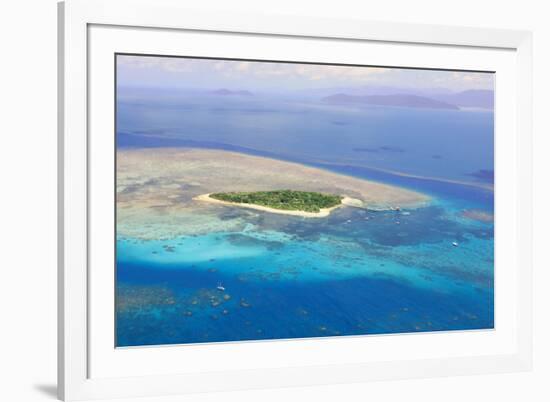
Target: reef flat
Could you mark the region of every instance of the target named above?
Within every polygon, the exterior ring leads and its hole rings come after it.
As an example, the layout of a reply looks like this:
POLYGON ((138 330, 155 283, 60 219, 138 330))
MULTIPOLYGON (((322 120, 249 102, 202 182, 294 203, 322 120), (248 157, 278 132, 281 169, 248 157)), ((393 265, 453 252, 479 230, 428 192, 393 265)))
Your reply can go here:
POLYGON ((297 191, 344 195, 353 201, 346 204, 362 208, 380 210, 396 208, 413 208, 423 206, 429 201, 429 196, 398 187, 347 176, 295 163, 227 151, 192 148, 151 148, 117 150, 117 236, 144 239, 160 239, 188 235, 239 229, 246 221, 236 216, 230 219, 220 219, 219 215, 226 206, 215 203, 200 202, 197 197, 215 192, 248 191, 271 191, 283 188, 291 188, 297 191))
POLYGON ((462 215, 465 219, 466 218, 480 222, 491 223, 494 221, 494 215, 485 211, 473 209, 463 210, 462 215))

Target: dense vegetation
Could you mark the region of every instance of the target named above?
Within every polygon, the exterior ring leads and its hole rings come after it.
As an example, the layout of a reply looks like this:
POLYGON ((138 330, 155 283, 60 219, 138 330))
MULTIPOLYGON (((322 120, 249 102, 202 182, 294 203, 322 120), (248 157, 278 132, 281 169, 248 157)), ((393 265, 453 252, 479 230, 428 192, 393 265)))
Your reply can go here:
POLYGON ((210 197, 219 200, 237 203, 253 204, 283 210, 295 210, 309 212, 319 212, 321 208, 328 208, 336 206, 341 203, 342 197, 337 195, 301 191, 285 190, 277 190, 275 191, 253 192, 240 192, 218 193, 210 194, 210 197))

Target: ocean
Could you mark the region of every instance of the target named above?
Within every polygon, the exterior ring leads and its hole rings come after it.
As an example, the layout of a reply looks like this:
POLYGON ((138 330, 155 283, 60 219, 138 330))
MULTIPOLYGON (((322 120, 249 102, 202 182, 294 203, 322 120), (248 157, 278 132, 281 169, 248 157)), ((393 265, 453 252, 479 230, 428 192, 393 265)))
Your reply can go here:
POLYGON ((334 336, 388 334, 413 332, 492 329, 494 325, 494 225, 491 219, 472 219, 471 211, 490 217, 493 212, 493 112, 477 110, 435 110, 376 106, 348 107, 329 105, 306 98, 260 95, 254 98, 119 88, 117 106, 117 149, 171 147, 219 149, 295 162, 347 175, 408 188, 432 196, 431 202, 422 208, 379 211, 343 207, 322 220, 267 214, 248 218, 236 209, 215 219, 230 219, 233 213, 250 222, 241 229, 155 239, 141 239, 117 235, 116 333, 118 346, 132 346, 334 336))

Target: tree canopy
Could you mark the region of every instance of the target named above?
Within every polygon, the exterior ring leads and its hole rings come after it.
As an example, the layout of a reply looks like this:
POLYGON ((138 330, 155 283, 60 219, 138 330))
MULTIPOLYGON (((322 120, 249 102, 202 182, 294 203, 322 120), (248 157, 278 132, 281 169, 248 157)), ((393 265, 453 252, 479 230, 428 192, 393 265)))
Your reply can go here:
POLYGON ((288 190, 277 190, 273 191, 247 192, 238 192, 216 193, 210 194, 211 198, 223 201, 236 203, 253 204, 281 210, 295 210, 309 212, 320 212, 320 209, 334 207, 341 203, 342 197, 338 195, 302 191, 288 190))

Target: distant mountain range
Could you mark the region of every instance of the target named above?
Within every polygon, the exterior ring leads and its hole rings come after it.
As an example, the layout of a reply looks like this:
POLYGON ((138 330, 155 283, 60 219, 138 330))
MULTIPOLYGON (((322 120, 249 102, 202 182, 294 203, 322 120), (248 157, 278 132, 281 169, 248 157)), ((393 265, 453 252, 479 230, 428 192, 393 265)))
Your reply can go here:
POLYGON ((494 109, 494 92, 489 90, 468 90, 466 91, 449 94, 442 94, 431 96, 435 99, 462 107, 471 107, 489 109, 494 109))
POLYGON ((215 95, 230 96, 250 96, 254 95, 249 91, 245 90, 231 90, 223 88, 210 92, 215 95))
POLYGON ((336 104, 364 104, 373 105, 394 106, 420 108, 443 109, 450 109, 459 110, 458 106, 426 97, 407 94, 381 95, 375 95, 361 96, 342 94, 336 94, 321 99, 325 102, 336 104))
POLYGON ((320 98, 329 96, 335 94, 344 94, 361 96, 378 95, 386 95, 405 94, 423 96, 431 98, 434 95, 452 94, 455 92, 445 88, 413 88, 378 85, 363 85, 361 86, 347 86, 318 88, 309 88, 296 91, 297 93, 308 96, 320 98))
POLYGON ((321 101, 333 104, 358 104, 420 108, 443 109, 457 110, 463 107, 471 107, 487 109, 493 109, 494 105, 494 95, 493 91, 487 90, 469 90, 456 93, 434 93, 429 96, 424 96, 407 93, 381 94, 371 95, 352 95, 344 93, 340 93, 324 97, 321 101))

